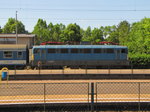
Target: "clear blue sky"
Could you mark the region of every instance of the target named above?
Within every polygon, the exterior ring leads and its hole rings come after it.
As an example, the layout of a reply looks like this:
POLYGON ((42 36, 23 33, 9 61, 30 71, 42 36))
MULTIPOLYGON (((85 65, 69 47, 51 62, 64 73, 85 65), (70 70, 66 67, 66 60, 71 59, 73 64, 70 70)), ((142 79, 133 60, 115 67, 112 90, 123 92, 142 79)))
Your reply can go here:
POLYGON ((41 18, 47 21, 47 25, 51 22, 54 24, 58 23, 62 23, 66 25, 70 23, 76 23, 85 29, 89 26, 93 27, 91 28, 110 25, 116 25, 122 20, 126 20, 130 22, 130 23, 138 21, 143 18, 146 17, 150 17, 150 0, 1 0, 0 5, 0 26, 2 27, 6 24, 7 20, 11 17, 15 18, 15 12, 17 9, 18 13, 18 19, 25 25, 26 29, 27 30, 31 32, 37 22, 38 18, 41 18))

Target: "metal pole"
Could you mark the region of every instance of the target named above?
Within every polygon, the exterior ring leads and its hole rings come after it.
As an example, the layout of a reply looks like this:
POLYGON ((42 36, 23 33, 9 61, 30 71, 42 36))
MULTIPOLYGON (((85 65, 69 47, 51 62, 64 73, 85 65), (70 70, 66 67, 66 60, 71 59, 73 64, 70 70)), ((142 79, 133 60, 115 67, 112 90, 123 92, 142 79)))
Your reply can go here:
POLYGON ((46 84, 44 82, 44 112, 45 112, 46 108, 46 84))
POLYGON ((88 83, 88 105, 89 103, 88 108, 89 112, 90 110, 90 97, 89 99, 90 93, 90 83, 88 83))
POLYGON ((133 76, 133 65, 131 60, 131 73, 133 76))
POLYGON ((39 76, 40 74, 40 65, 39 67, 39 76))
POLYGON ((16 75, 16 64, 15 66, 15 77, 16 75))
POLYGON ((108 65, 108 74, 110 74, 110 65, 108 65))
POLYGON ((91 112, 94 112, 94 83, 91 83, 91 112))
POLYGON ((96 111, 97 109, 97 100, 98 98, 97 93, 98 95, 97 87, 98 83, 97 82, 95 86, 95 90, 96 94, 95 92, 96 98, 96 111))
POLYGON ((86 69, 85 67, 86 71, 86 72, 85 72, 87 76, 87 64, 86 65, 86 69))
POLYGON ((17 18, 17 10, 16 12, 16 44, 18 44, 18 28, 17 23, 18 25, 17 18))
POLYGON ((141 93, 140 88, 140 81, 139 84, 139 105, 138 106, 139 108, 138 108, 140 112, 140 108, 141 108, 140 105, 140 93, 141 95, 140 91, 141 93))

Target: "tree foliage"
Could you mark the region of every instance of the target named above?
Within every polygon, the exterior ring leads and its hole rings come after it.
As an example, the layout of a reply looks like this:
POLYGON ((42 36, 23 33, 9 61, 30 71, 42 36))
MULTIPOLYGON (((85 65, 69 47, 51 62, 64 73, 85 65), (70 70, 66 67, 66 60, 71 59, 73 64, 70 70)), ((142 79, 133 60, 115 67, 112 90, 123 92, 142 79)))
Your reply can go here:
POLYGON ((90 26, 84 31, 83 29, 82 33, 83 31, 82 40, 83 41, 90 41, 92 34, 92 30, 90 26))
MULTIPOLYGON (((90 26, 85 29, 80 28, 80 26, 75 23, 74 24, 70 24, 66 26, 61 23, 59 24, 55 24, 51 23, 51 22, 47 25, 46 21, 42 19, 38 19, 37 23, 36 24, 32 33, 36 34, 37 36, 36 40, 36 44, 40 44, 41 42, 50 41, 56 41, 65 42, 69 41, 76 42, 85 41, 89 41, 92 43, 94 43, 102 41, 106 41, 118 43, 121 45, 125 45, 128 46, 129 52, 129 57, 131 61, 140 63, 142 65, 148 65, 149 62, 150 64, 150 56, 147 54, 150 54, 150 18, 145 18, 140 21, 131 24, 127 21, 126 20, 122 21, 117 25, 107 26, 101 26, 98 28, 93 28, 93 30, 90 26)), ((7 23, 6 24, 2 29, 0 26, 0 33, 15 33, 16 31, 16 20, 13 18, 9 18, 7 23)), ((18 31, 18 33, 28 33, 26 32, 25 27, 21 21, 17 21, 18 31)))
POLYGON ((150 52, 150 18, 145 18, 140 21, 132 24, 131 30, 129 36, 127 43, 127 47, 128 46, 131 53, 136 53, 145 54, 149 54, 150 52))
POLYGON ((46 20, 45 22, 43 19, 39 19, 37 23, 34 28, 33 33, 37 35, 36 42, 36 44, 40 44, 42 42, 49 40, 48 37, 48 32, 46 20))
POLYGON ((104 40, 103 37, 103 32, 98 28, 94 28, 91 33, 91 36, 90 41, 94 43, 97 42, 103 41, 104 40))
POLYGON ((16 24, 17 26, 18 32, 19 34, 23 33, 27 33, 27 30, 26 32, 25 27, 21 21, 20 21, 15 22, 17 21, 13 18, 9 18, 8 21, 4 27, 2 31, 2 33, 16 33, 16 24))
POLYGON ((103 27, 103 25, 100 29, 102 30, 103 34, 103 38, 107 41, 117 43, 119 43, 118 35, 117 28, 114 24, 113 26, 107 26, 103 27))
POLYGON ((76 24, 69 24, 66 29, 62 32, 61 39, 63 42, 69 41, 76 42, 80 42, 82 37, 80 30, 80 26, 76 24))
POLYGON ((117 27, 118 36, 118 40, 121 45, 125 45, 125 44, 127 41, 130 31, 130 24, 126 21, 122 21, 122 23, 121 21, 117 27))

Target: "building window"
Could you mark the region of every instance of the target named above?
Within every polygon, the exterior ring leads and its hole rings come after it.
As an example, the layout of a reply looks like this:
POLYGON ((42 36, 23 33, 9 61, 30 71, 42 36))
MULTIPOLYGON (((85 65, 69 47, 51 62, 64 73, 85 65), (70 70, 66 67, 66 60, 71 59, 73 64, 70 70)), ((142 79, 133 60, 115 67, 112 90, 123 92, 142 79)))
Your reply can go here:
POLYGON ((13 58, 13 52, 11 51, 4 51, 3 53, 3 57, 6 58, 13 58))
POLYGON ((60 53, 68 53, 68 49, 60 49, 60 53))
POLYGON ((102 53, 102 49, 94 49, 94 53, 102 53))
POLYGON ((18 58, 22 58, 23 56, 23 52, 17 52, 17 56, 18 58))
POLYGON ((36 49, 38 48, 34 49, 34 54, 40 53, 40 49, 36 49))
POLYGON ((78 53, 79 52, 78 49, 71 49, 71 53, 78 53))

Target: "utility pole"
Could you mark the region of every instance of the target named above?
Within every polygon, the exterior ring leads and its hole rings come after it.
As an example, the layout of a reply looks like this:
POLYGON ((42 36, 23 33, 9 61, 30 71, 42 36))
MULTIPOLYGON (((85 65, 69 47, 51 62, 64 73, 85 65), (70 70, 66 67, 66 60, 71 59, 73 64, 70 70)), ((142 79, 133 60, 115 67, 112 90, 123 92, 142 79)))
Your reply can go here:
POLYGON ((17 23, 18 25, 17 18, 17 10, 16 12, 16 44, 18 44, 18 28, 17 23))

